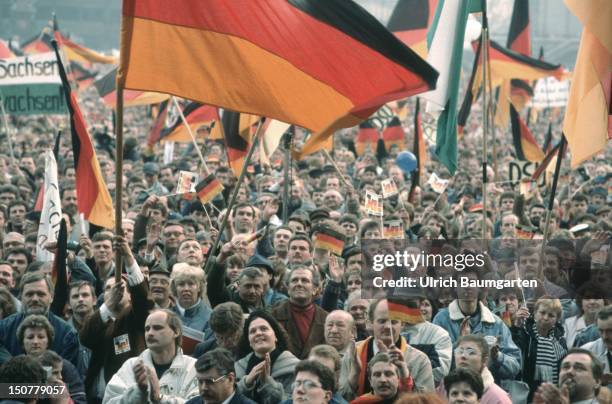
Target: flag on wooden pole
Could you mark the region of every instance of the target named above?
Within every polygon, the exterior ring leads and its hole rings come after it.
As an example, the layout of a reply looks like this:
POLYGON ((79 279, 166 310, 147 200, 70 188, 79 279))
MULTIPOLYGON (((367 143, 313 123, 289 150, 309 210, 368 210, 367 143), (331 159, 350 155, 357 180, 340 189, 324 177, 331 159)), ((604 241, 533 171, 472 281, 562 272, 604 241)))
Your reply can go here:
POLYGON ((126 89, 167 93, 232 110, 271 118, 306 128, 313 132, 301 151, 300 156, 318 151, 336 130, 357 125, 387 102, 407 97, 433 88, 437 74, 435 70, 402 43, 370 14, 351 0, 332 0, 208 1, 174 0, 171 7, 161 0, 124 0, 122 14, 121 55, 118 82, 126 89), (155 46, 149 45, 155 37, 155 46))

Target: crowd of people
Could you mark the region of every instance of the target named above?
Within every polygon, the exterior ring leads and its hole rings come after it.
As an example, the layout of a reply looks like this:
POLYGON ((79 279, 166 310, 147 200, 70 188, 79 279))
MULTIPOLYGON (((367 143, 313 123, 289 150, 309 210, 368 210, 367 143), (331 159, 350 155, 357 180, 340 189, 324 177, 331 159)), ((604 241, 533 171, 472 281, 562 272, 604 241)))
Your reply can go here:
MULTIPOLYGON (((79 211, 75 168, 69 135, 62 138, 57 158, 62 212, 68 228, 68 289, 58 288, 51 278, 54 263, 35 260, 40 213, 33 208, 44 177, 43 152, 52 148, 57 130, 68 125, 65 117, 11 117, 13 159, 5 136, 0 145, 0 382, 5 383, 43 383, 66 386, 66 394, 51 398, 51 402, 96 403, 357 403, 611 403, 612 324, 610 235, 612 228, 612 147, 575 170, 562 169, 545 247, 540 248, 546 224, 549 183, 522 194, 518 181, 510 181, 508 165, 516 159, 507 131, 497 129, 495 156, 489 154, 487 213, 483 213, 479 118, 475 112, 459 143, 458 172, 452 177, 429 151, 419 186, 396 164, 397 146, 371 148, 357 156, 354 128, 335 135, 332 162, 319 153, 295 162, 285 177, 282 146, 265 162, 256 150, 244 180, 240 185, 228 163, 223 140, 209 140, 205 130, 197 133, 207 168, 200 161, 193 144, 176 144, 172 158, 158 145, 152 149, 144 145, 153 120, 147 107, 126 109, 121 234, 84 223, 79 211), (491 248, 483 268, 431 266, 418 268, 421 277, 480 280, 536 279, 538 288, 427 288, 397 298, 397 290, 373 293, 371 266, 361 245, 386 237, 387 220, 401 221, 402 233, 393 245, 403 250, 423 240, 445 240, 444 253, 454 256, 476 253, 474 241, 485 234, 491 248), (196 198, 175 194, 179 170, 214 175, 225 188, 211 203, 203 204, 196 198), (383 200, 383 217, 369 215, 365 208, 365 192, 381 193, 381 181, 393 179, 399 193, 383 200), (318 245, 316 236, 330 229, 344 235, 341 258, 318 245), (433 172, 450 183, 441 193, 426 181, 433 172), (401 322, 392 312, 398 301, 413 314, 401 322), (115 256, 122 257, 121 280, 115 278, 115 256), (236 204, 227 211, 233 188, 239 187, 236 204), (229 226, 219 231, 225 215, 229 226)), ((111 114, 91 87, 80 92, 80 102, 92 133, 103 178, 115 198, 115 161, 111 114)), ((563 115, 544 110, 532 125, 540 142, 550 121, 557 128, 563 115)), ((290 143, 296 148, 303 143, 307 131, 297 129, 290 143)), ((413 124, 405 121, 406 145, 412 144, 413 124)))

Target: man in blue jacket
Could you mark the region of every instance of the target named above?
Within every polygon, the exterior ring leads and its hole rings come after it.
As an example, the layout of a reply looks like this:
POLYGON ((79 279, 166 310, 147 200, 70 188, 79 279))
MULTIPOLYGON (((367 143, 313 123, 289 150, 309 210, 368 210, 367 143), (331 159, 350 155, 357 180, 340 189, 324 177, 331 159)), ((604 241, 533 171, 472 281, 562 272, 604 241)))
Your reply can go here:
POLYGON ((50 306, 53 299, 53 287, 50 280, 41 272, 25 273, 21 282, 21 300, 23 311, 12 315, 0 321, 0 343, 13 357, 24 353, 16 335, 17 328, 26 317, 31 314, 46 315, 54 329, 55 337, 51 349, 77 367, 80 361, 80 344, 76 330, 63 320, 49 311, 50 306))

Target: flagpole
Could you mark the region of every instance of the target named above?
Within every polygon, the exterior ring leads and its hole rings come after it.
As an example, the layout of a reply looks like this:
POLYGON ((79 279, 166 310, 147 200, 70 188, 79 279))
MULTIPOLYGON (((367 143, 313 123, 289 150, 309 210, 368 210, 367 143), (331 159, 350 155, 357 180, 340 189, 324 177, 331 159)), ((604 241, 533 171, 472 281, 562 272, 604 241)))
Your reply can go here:
POLYGON ((289 194, 291 162, 291 156, 290 151, 291 147, 292 135, 291 128, 290 130, 285 132, 284 145, 285 148, 284 153, 284 173, 283 194, 282 222, 287 225, 288 216, 289 194))
POLYGON ((231 211, 236 201, 239 190, 243 180, 246 174, 247 168, 259 139, 260 134, 263 127, 263 119, 260 119, 250 147, 247 156, 246 156, 238 179, 236 183, 222 222, 220 227, 218 230, 218 236, 216 237, 212 247, 204 265, 205 272, 208 273, 207 269, 210 263, 211 263, 210 258, 218 248, 222 234, 227 226, 228 220, 232 212, 231 211))
POLYGON ((483 101, 483 151, 482 174, 482 196, 483 212, 482 235, 482 239, 485 240, 487 235, 487 140, 489 111, 487 101, 487 84, 488 42, 488 24, 486 10, 483 10, 482 40, 483 60, 482 65, 483 101))
POLYGON ((175 96, 172 97, 173 102, 177 109, 181 118, 182 122, 189 134, 192 140, 193 144, 202 163, 207 175, 210 173, 204 158, 189 124, 187 122, 182 110, 175 96))
POLYGON ((340 177, 344 183, 347 187, 354 190, 354 186, 348 182, 339 168, 329 153, 326 149, 323 149, 322 151, 327 159, 338 173, 340 177))
POLYGON ((4 125, 8 143, 11 160, 11 161, 14 165, 16 162, 11 136, 9 129, 8 120, 8 116, 5 109, 4 104, 4 96, 2 93, 2 97, 0 101, 0 106, 3 118, 4 125))
MULTIPOLYGON (((123 182, 123 109, 124 105, 123 92, 123 84, 118 83, 117 87, 116 102, 116 148, 115 187, 115 233, 118 235, 123 235, 122 226, 122 204, 123 182)), ((121 281, 122 263, 122 256, 121 249, 117 248, 115 252, 115 280, 117 283, 121 281)))
POLYGON ((558 183, 563 157, 565 153, 566 139, 564 133, 562 133, 557 158, 553 181, 546 214, 544 232, 544 237, 542 241, 540 255, 538 273, 541 273, 544 255, 544 250, 549 237, 550 226, 550 222, 554 205, 554 201, 558 183))

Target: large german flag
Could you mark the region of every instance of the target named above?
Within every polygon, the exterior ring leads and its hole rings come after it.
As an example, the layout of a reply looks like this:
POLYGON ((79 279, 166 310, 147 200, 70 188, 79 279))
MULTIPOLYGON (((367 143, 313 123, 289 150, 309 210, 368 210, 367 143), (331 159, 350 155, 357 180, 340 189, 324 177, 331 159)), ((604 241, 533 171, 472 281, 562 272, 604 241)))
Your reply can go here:
POLYGON ((512 132, 514 146, 518 159, 534 162, 541 162, 544 158, 544 154, 537 143, 524 121, 520 117, 513 105, 510 105, 510 117, 512 132))
MULTIPOLYGON (((123 94, 124 100, 124 107, 133 106, 154 104, 159 103, 169 98, 169 95, 160 93, 146 91, 132 90, 125 90, 123 94)), ((100 96, 108 107, 114 108, 116 103, 116 82, 117 68, 115 68, 101 78, 95 81, 94 84, 100 96)))
POLYGON ((121 60, 118 79, 120 84, 129 89, 167 93, 233 110, 272 118, 306 128, 314 132, 302 149, 301 154, 313 153, 338 129, 357 125, 387 102, 423 92, 434 87, 437 75, 434 69, 390 33, 372 16, 351 0, 280 0, 258 1, 245 0, 196 2, 189 0, 174 0, 171 8, 162 0, 124 0, 121 42, 121 60))
POLYGON ((384 143, 386 151, 389 152, 392 146, 397 146, 401 150, 405 150, 405 134, 398 116, 394 116, 383 131, 382 134, 382 139, 384 143))
MULTIPOLYGON (((515 0, 509 31, 507 44, 507 48, 512 50, 522 55, 531 56, 532 52, 530 29, 529 8, 529 0, 515 0)), ((511 79, 511 100, 515 107, 520 111, 527 103, 533 95, 533 90, 529 82, 523 80, 511 79)))
POLYGON ((457 117, 458 132, 462 134, 467 122, 473 104, 478 98, 481 86, 481 76, 478 80, 475 75, 483 73, 480 69, 482 46, 482 36, 480 36, 477 41, 473 42, 473 46, 475 50, 475 56, 472 68, 472 72, 470 77, 465 96, 457 117))
POLYGON ((399 0, 395 7, 387 24, 387 28, 397 36, 401 41, 407 45, 423 58, 427 58, 427 31, 433 20, 438 0, 399 0))
POLYGON ((111 198, 101 173, 99 163, 88 132, 86 123, 78 105, 76 97, 70 86, 57 46, 54 46, 58 64, 59 71, 63 86, 70 117, 71 135, 73 154, 75 164, 78 213, 83 213, 85 218, 92 224, 110 229, 114 229, 114 211, 111 198))
MULTIPOLYGON (((195 136, 198 129, 204 126, 207 127, 208 131, 213 139, 222 139, 222 132, 219 114, 217 107, 206 105, 196 102, 189 102, 183 109, 183 113, 186 122, 195 136)), ((175 142, 192 142, 191 137, 181 118, 177 116, 177 119, 169 126, 161 130, 160 137, 160 142, 170 141, 175 142)))
POLYGON ((369 151, 375 154, 379 137, 379 133, 377 129, 370 120, 366 120, 360 124, 358 130, 357 135, 355 141, 355 148, 358 156, 362 156, 365 152, 369 151))
POLYGON ((56 40, 61 39, 62 49, 68 59, 74 61, 81 63, 90 63, 113 64, 117 64, 117 58, 112 56, 106 56, 86 47, 75 43, 57 31, 55 32, 56 40))

